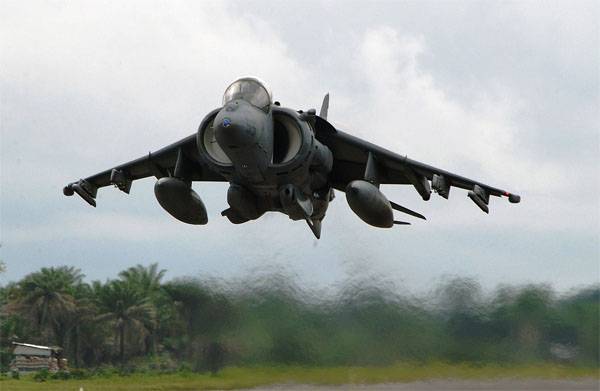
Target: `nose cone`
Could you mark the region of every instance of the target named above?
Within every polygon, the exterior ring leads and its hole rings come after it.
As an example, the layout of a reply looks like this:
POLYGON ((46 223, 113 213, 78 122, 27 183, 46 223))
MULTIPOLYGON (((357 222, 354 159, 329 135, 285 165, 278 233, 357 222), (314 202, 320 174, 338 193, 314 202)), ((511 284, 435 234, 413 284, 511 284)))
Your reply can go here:
POLYGON ((215 129, 215 137, 220 146, 225 150, 240 148, 255 144, 258 137, 258 130, 255 109, 246 102, 238 99, 227 104, 217 115, 214 120, 213 125, 215 129))

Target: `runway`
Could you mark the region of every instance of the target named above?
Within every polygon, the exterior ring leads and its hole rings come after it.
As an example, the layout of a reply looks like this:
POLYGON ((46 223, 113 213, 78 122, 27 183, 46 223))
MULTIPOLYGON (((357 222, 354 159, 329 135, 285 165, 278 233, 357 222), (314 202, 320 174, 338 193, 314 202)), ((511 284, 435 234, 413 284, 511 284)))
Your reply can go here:
POLYGON ((406 391, 413 390, 417 391, 428 390, 481 390, 510 391, 517 390, 524 391, 529 390, 533 391, 548 390, 587 390, 596 391, 600 390, 600 379, 586 378, 584 379, 560 380, 547 380, 529 379, 525 380, 515 379, 485 380, 442 380, 420 381, 408 383, 393 383, 369 385, 342 385, 338 386, 312 385, 283 384, 266 387, 253 388, 252 391, 278 391, 282 390, 299 391, 338 391, 342 390, 355 391, 374 391, 379 390, 386 391, 397 390, 406 391))

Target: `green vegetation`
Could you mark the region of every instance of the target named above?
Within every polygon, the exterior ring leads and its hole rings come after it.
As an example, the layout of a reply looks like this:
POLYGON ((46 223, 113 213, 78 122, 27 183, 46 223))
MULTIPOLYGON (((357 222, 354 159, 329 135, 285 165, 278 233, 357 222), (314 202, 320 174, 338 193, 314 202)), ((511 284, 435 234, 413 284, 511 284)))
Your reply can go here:
MULTIPOLYGON (((245 281, 220 282, 185 279, 163 281, 165 272, 154 264, 147 267, 139 265, 121 272, 115 280, 87 283, 79 270, 69 267, 44 268, 0 289, 1 322, 0 327, 0 365, 3 372, 8 370, 12 341, 62 346, 72 371, 70 375, 58 375, 103 388, 103 376, 111 377, 110 384, 136 383, 151 385, 147 377, 166 384, 181 380, 181 387, 229 387, 289 381, 310 382, 373 382, 438 377, 485 377, 505 375, 558 376, 589 376, 597 373, 599 361, 600 287, 590 287, 561 297, 545 286, 502 287, 490 294, 484 294, 477 282, 469 279, 453 279, 441 286, 428 298, 414 298, 398 294, 399 289, 385 280, 369 277, 348 283, 335 294, 326 295, 301 290, 291 279, 276 274, 245 281)), ((37 374, 49 386, 57 382, 52 374, 37 374)), ((21 375, 23 384, 34 383, 33 378, 21 375)))
POLYGON ((409 382, 427 379, 479 379, 512 378, 560 379, 571 378, 598 378, 598 370, 593 368, 578 368, 553 364, 544 364, 508 367, 497 365, 474 366, 462 364, 431 363, 424 365, 406 363, 382 367, 337 367, 323 368, 292 366, 247 367, 243 368, 233 367, 226 368, 216 376, 187 372, 179 372, 166 374, 148 373, 119 376, 105 373, 82 379, 54 380, 47 378, 40 382, 33 378, 35 376, 24 377, 20 380, 8 380, 0 381, 0 388, 8 390, 78 390, 81 386, 85 391, 102 390, 128 390, 133 388, 139 390, 191 390, 248 388, 263 385, 288 383, 337 385, 342 384, 369 384, 393 382, 409 382))

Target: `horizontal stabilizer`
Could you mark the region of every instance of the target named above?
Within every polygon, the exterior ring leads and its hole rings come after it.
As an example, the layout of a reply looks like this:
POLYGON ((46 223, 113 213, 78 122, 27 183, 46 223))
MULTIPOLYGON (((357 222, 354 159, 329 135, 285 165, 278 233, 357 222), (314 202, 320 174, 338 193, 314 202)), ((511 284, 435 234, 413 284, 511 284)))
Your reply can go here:
POLYGON ((391 201, 390 202, 391 206, 394 210, 408 214, 412 216, 426 220, 426 218, 421 214, 417 212, 411 210, 405 207, 399 205, 391 201))
POLYGON ((398 221, 394 220, 393 223, 396 225, 411 225, 411 223, 409 222, 398 221))

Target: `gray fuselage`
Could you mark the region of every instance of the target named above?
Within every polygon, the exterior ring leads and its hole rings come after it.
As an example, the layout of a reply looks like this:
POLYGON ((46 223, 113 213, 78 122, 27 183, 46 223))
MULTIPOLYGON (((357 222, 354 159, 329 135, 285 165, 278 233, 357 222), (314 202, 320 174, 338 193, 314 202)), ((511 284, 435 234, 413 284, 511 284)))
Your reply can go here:
POLYGON ((314 111, 304 113, 274 105, 261 109, 241 99, 229 102, 223 107, 208 114, 201 123, 197 135, 198 154, 212 170, 224 176, 230 183, 227 198, 230 208, 222 213, 234 223, 240 223, 258 218, 267 211, 277 211, 285 213, 293 220, 321 221, 333 194, 328 178, 333 162, 331 151, 315 138, 312 126, 315 116, 314 111))

